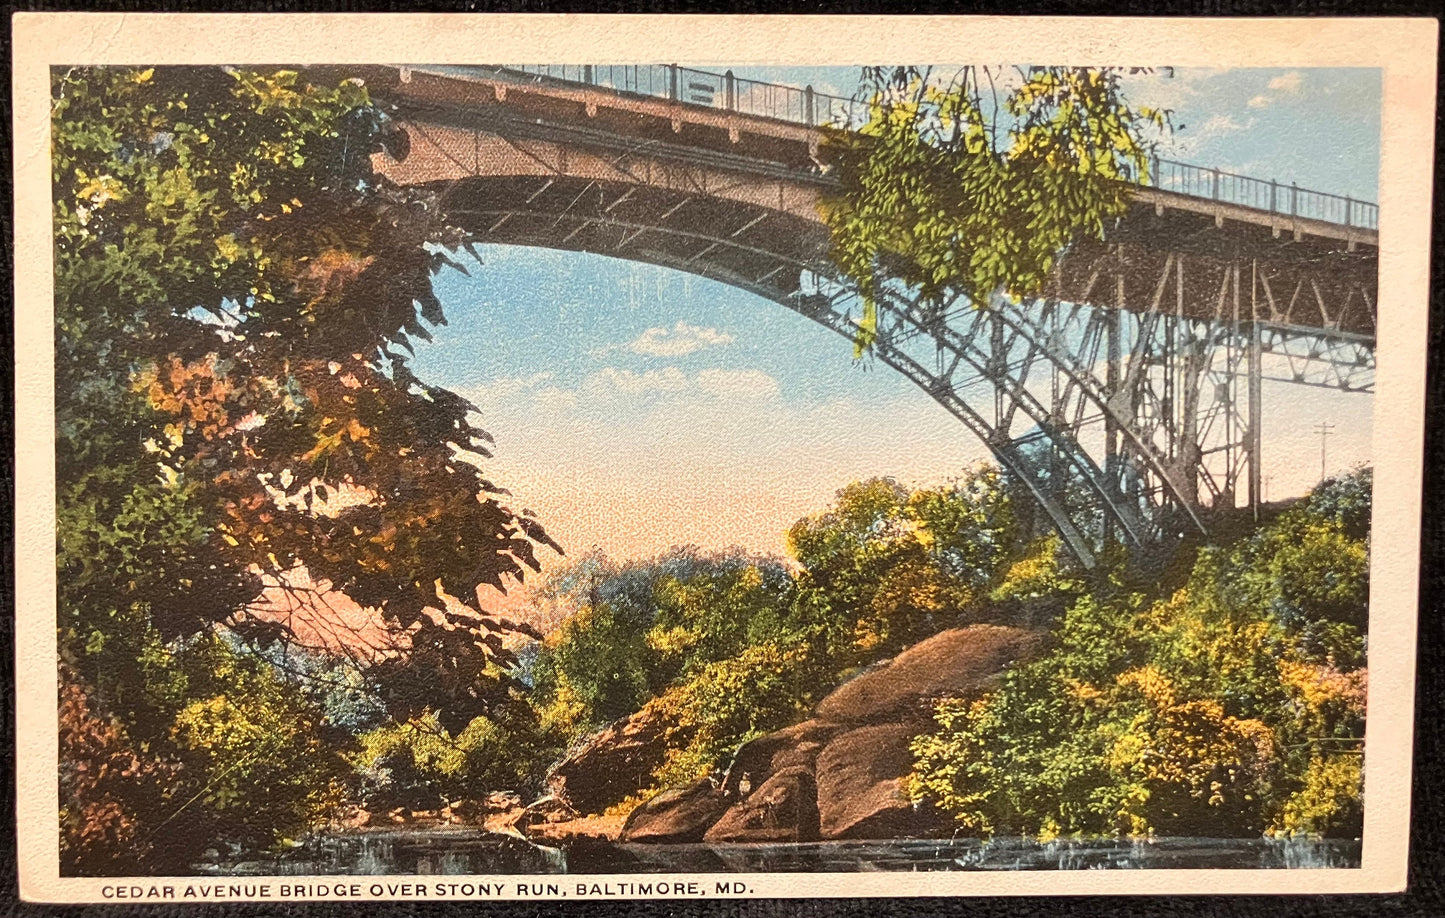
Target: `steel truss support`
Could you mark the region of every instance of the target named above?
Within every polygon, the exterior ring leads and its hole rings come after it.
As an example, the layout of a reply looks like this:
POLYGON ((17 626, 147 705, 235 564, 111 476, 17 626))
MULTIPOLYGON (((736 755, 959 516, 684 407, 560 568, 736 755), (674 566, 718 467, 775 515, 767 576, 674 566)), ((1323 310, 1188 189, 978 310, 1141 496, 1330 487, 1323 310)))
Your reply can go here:
MULTIPOLYGON (((906 289, 881 283, 872 358, 903 373, 972 431, 1030 496, 1079 561, 1092 567, 1110 542, 1141 549, 1172 544, 1184 532, 1206 533, 1214 512, 1262 503, 1260 464, 1265 427, 1261 392, 1265 379, 1362 392, 1374 388, 1373 275, 1251 256, 1206 254, 1130 242, 1077 251, 1066 257, 1045 297, 924 303, 906 289)), ((450 212, 477 231, 478 241, 575 249, 663 265, 731 284, 787 306, 850 339, 857 338, 863 309, 856 290, 828 260, 826 228, 776 202, 717 198, 718 178, 678 165, 663 171, 620 155, 607 164, 606 175, 572 176, 561 162, 528 176, 492 176, 446 186, 450 212)))
MULTIPOLYGON (((1264 319, 1259 264, 1240 260, 1203 266, 1193 275, 1188 258, 1177 254, 1166 259, 1147 304, 1109 308, 1045 299, 1018 300, 1000 296, 979 307, 962 299, 929 307, 886 285, 880 299, 874 354, 879 361, 902 371, 969 425, 1031 493, 1081 561, 1090 566, 1108 541, 1147 548, 1189 531, 1206 532, 1209 516, 1242 505, 1258 513, 1262 500, 1262 386, 1266 378, 1363 392, 1373 387, 1373 342, 1336 331, 1283 328, 1264 319)), ((844 334, 856 336, 861 307, 849 283, 813 273, 795 308, 844 334)))

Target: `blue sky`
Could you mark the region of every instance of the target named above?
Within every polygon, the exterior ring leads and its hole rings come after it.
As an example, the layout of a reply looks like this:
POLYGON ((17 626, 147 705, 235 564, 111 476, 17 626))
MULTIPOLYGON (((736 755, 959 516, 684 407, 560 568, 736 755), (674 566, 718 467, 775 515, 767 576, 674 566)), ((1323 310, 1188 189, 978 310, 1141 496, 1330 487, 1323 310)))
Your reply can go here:
MULTIPOLYGON (((823 508, 837 489, 855 478, 887 474, 915 484, 942 481, 988 456, 966 429, 908 381, 884 367, 867 369, 853 362, 850 343, 786 309, 721 284, 659 268, 606 258, 535 249, 492 247, 472 279, 450 271, 437 279, 450 324, 417 351, 417 372, 475 400, 498 446, 488 472, 542 518, 571 554, 596 547, 620 558, 644 556, 684 543, 782 552, 784 530, 797 517, 823 508)), ((1163 155, 1373 200, 1378 166, 1380 76, 1376 71, 1266 70, 1190 71, 1135 78, 1129 90, 1136 103, 1169 106, 1183 125, 1163 155)), ((1331 470, 1369 459, 1371 397, 1272 385, 1265 389, 1267 495, 1275 499, 1308 489, 1319 477, 1319 441, 1310 428, 1323 419, 1338 425, 1328 444, 1331 470)), ((736 68, 735 73, 849 95, 855 68, 736 68)))
MULTIPOLYGON (((1124 78, 1129 102, 1170 110, 1177 130, 1162 142, 1161 156, 1284 183, 1297 182, 1301 187, 1374 201, 1378 192, 1378 141, 1380 130, 1381 74, 1379 70, 1314 68, 1252 69, 1163 68, 1124 78)), ((858 84, 859 68, 737 68, 733 71, 739 76, 800 86, 812 85, 819 92, 851 98, 858 84)), ((953 68, 939 67, 933 71, 946 77, 953 68)), ((1008 79, 1011 68, 1001 68, 1000 77, 1008 79)))

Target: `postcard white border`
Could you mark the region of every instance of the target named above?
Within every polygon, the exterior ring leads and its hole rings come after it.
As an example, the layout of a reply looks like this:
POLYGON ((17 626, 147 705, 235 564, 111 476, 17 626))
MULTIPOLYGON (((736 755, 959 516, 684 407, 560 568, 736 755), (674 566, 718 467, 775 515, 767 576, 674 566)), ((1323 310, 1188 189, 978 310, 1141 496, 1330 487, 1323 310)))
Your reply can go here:
MULTIPOLYGON (((482 48, 489 59, 532 62, 836 65, 897 62, 946 63, 988 48, 999 58, 1076 65, 1307 67, 1371 67, 1383 70, 1378 365, 1374 420, 1375 510, 1373 533, 1365 825, 1361 868, 1308 870, 1178 870, 964 873, 757 874, 469 878, 503 882, 517 899, 516 884, 552 881, 564 894, 579 884, 695 880, 712 896, 715 883, 743 881, 750 897, 813 897, 952 895, 1390 892, 1405 887, 1408 849, 1431 211, 1437 22, 1432 19, 1150 19, 1050 17, 644 16, 553 14, 173 14, 21 12, 12 17, 15 157, 17 732, 17 822, 21 896, 36 902, 109 902, 117 887, 170 886, 179 891, 217 881, 194 878, 117 880, 58 877, 53 338, 49 134, 49 66, 74 64, 475 63, 482 48)), ((220 881, 224 885, 358 884, 364 899, 405 898, 385 894, 387 884, 436 878, 271 877, 220 881)))

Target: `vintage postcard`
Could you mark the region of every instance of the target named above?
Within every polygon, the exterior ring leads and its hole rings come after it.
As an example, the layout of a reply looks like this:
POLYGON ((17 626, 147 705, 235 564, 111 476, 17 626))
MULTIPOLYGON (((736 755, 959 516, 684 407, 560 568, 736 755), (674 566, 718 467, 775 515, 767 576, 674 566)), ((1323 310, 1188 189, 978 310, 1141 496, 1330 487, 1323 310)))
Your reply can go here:
POLYGON ((15 17, 18 768, 21 893, 32 902, 113 902, 1391 891, 1406 880, 1437 25, 1427 20, 1170 20, 965 18, 19 14, 15 17))

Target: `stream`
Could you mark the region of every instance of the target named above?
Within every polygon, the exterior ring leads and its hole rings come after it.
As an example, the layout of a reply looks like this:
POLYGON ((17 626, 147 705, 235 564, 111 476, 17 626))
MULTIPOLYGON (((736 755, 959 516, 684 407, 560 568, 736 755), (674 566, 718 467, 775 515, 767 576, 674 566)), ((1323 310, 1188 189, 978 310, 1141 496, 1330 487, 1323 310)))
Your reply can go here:
POLYGON ((243 861, 215 860, 195 866, 199 875, 488 875, 927 871, 1141 869, 1359 868, 1362 843, 1357 839, 1217 839, 1180 837, 1038 841, 1018 838, 970 839, 909 839, 761 844, 626 844, 580 837, 555 848, 473 828, 356 831, 315 836, 284 854, 243 861))

